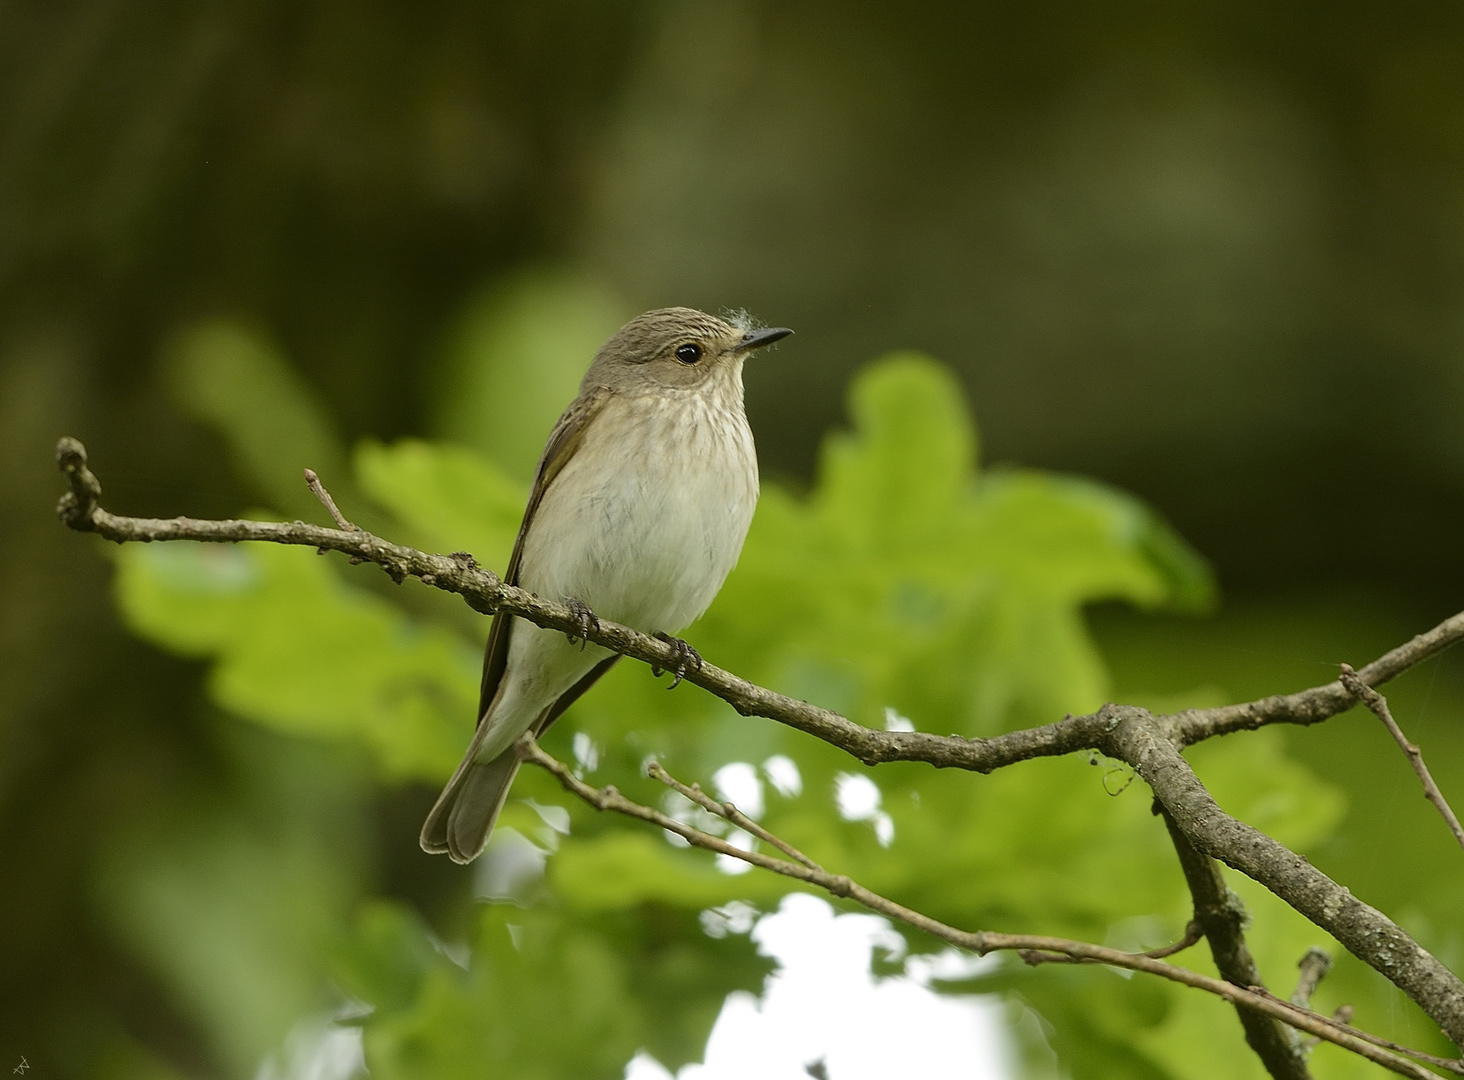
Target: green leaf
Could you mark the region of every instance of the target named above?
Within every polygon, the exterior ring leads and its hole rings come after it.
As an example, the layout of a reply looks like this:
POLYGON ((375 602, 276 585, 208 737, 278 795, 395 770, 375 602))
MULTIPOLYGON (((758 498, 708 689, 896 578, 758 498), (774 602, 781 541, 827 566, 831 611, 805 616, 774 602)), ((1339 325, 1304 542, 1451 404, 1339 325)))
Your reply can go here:
POLYGON ((478 651, 445 629, 415 623, 395 606, 371 594, 346 586, 328 562, 308 549, 264 545, 242 548, 177 542, 166 545, 124 547, 118 554, 118 601, 132 630, 178 652, 215 658, 209 684, 216 701, 231 711, 290 734, 357 741, 369 747, 388 775, 439 780, 453 769, 472 730, 479 664, 478 651))
POLYGON ((856 679, 854 716, 878 725, 891 706, 923 729, 988 734, 1098 705, 1107 689, 1103 667, 1081 621, 1083 605, 1115 598, 1144 606, 1192 607, 1213 592, 1207 569, 1164 524, 1130 498, 1091 482, 1026 471, 977 476, 974 460, 975 438, 952 376, 932 360, 906 352, 869 366, 850 390, 856 430, 827 441, 816 487, 801 503, 775 490, 765 494, 739 568, 705 623, 730 638, 729 665, 777 679, 792 661, 839 665, 856 679))
POLYGON ((481 906, 466 971, 435 949, 428 932, 415 916, 397 906, 379 903, 365 910, 354 934, 336 946, 337 974, 345 988, 375 1008, 363 1023, 371 1076, 384 1080, 476 1078, 486 1075, 531 1078, 619 1078, 634 1053, 645 1047, 674 1069, 700 1050, 727 992, 759 987, 768 967, 745 938, 710 939, 699 931, 694 913, 645 906, 599 920, 543 908, 525 910, 503 905, 481 906))
POLYGON ((713 862, 702 854, 671 847, 658 832, 613 829, 589 841, 571 837, 550 863, 549 879, 556 894, 576 910, 588 912, 617 911, 647 903, 656 903, 693 911, 714 907, 734 899, 753 900, 770 907, 795 885, 788 879, 769 874, 731 876, 714 868, 713 862))

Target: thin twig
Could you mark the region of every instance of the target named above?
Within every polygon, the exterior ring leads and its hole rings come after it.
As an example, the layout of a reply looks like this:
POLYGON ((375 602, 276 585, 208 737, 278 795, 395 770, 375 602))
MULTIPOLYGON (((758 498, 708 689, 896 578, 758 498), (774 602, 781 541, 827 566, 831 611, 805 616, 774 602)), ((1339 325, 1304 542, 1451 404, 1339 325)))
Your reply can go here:
POLYGON ((1386 698, 1364 682, 1350 666, 1344 663, 1341 667, 1341 682, 1352 695, 1362 701, 1384 725, 1407 757, 1422 785, 1425 797, 1433 804, 1444 819, 1457 842, 1464 848, 1464 828, 1429 772, 1419 747, 1409 741, 1391 714, 1386 698))
MULTIPOLYGON (((721 837, 707 833, 651 807, 631 801, 612 786, 597 788, 579 779, 569 767, 548 754, 527 734, 515 745, 521 758, 550 772, 567 791, 597 809, 633 817, 676 834, 695 847, 725 855, 821 888, 835 896, 850 898, 870 910, 923 931, 943 941, 979 955, 997 951, 1059 955, 1078 963, 1103 964, 1151 974, 1216 995, 1234 1004, 1243 1005, 1333 1043, 1404 1076, 1425 1080, 1435 1075, 1415 1063, 1337 1026, 1330 1019, 1259 992, 1157 960, 1142 953, 1131 953, 1089 943, 1046 936, 963 931, 886 898, 844 876, 798 862, 736 848, 721 837)), ((714 799, 708 810, 726 818, 714 799)), ((695 789, 678 782, 671 785, 684 793, 695 789)))
POLYGON ((718 802, 705 793, 698 784, 686 785, 673 777, 655 760, 651 760, 646 767, 647 774, 699 805, 704 809, 722 818, 737 827, 774 847, 809 869, 822 871, 822 867, 796 848, 770 832, 742 812, 730 801, 718 802))
MULTIPOLYGON (((1347 1021, 1351 1015, 1351 1007, 1343 1006, 1333 1018, 1322 1017, 1335 1028, 1375 1046, 1410 1056, 1424 1062, 1460 1075, 1464 1075, 1464 1058, 1443 1058, 1396 1043, 1352 1026, 1347 1021)), ((1250 987, 1252 991, 1280 1004, 1290 1006, 1299 1013, 1314 1017, 1323 1016, 1310 1009, 1278 997, 1261 987, 1250 987)))
POLYGON ((1314 946, 1309 948, 1298 963, 1299 974, 1297 984, 1289 1000, 1297 1006, 1309 1009, 1311 998, 1320 982, 1331 969, 1332 963, 1330 956, 1322 949, 1314 946))
MULTIPOLYGON (((1333 1023, 1345 1028, 1349 1025, 1354 1012, 1354 1007, 1350 1004, 1343 1004, 1336 1009, 1330 1018, 1333 1023)), ((1302 1043, 1303 1050, 1309 1054, 1321 1041, 1319 1037, 1308 1035, 1302 1043)))
MULTIPOLYGON (((1172 727, 1172 736, 1184 747, 1216 736, 1278 723, 1309 725, 1324 721, 1351 708, 1356 697, 1343 686, 1340 680, 1291 694, 1275 695, 1246 703, 1186 711, 1164 718, 1172 727)), ((1464 612, 1460 612, 1380 657, 1357 671, 1358 678, 1368 686, 1378 686, 1464 639, 1464 612)))
POLYGON ((1187 924, 1182 939, 1168 946, 1146 951, 1142 954, 1153 959, 1162 959, 1179 953, 1192 947, 1205 937, 1204 931, 1197 919, 1191 919, 1187 924))
MULTIPOLYGON (((88 466, 85 447, 68 436, 57 443, 57 464, 71 487, 58 506, 58 515, 68 527, 119 543, 182 540, 211 543, 258 541, 337 551, 381 566, 396 581, 415 576, 434 587, 461 595, 474 610, 490 615, 501 609, 535 624, 577 636, 583 627, 583 613, 508 585, 467 557, 453 559, 390 543, 358 527, 333 529, 299 523, 236 520, 144 519, 112 514, 100 506, 101 486, 88 466)), ((1036 758, 1104 748, 1112 719, 1100 711, 989 738, 970 738, 868 728, 835 712, 769 690, 706 662, 688 669, 684 678, 727 702, 742 715, 764 716, 827 742, 868 765, 897 761, 914 761, 984 773, 1036 758)), ((1277 723, 1315 723, 1346 710, 1354 700, 1338 681, 1292 695, 1154 718, 1177 745, 1186 746, 1217 735, 1277 723)), ((1464 612, 1363 668, 1358 674, 1369 685, 1379 684, 1464 637, 1464 612)), ((588 628, 588 641, 662 669, 673 667, 680 658, 675 646, 606 619, 588 628)))
MULTIPOLYGON (((1175 955, 1192 947, 1204 938, 1205 934, 1198 921, 1193 919, 1187 923, 1184 934, 1180 940, 1167 946, 1134 954, 1154 959, 1162 959, 1175 955)), ((1022 960, 1031 966, 1059 963, 1076 963, 1083 962, 1064 955, 1035 950, 1022 950, 1018 952, 1022 960)))
MULTIPOLYGON (((1297 984, 1290 998, 1291 1002, 1299 1007, 1310 1009, 1312 996, 1320 982, 1330 970, 1332 962, 1330 956, 1323 950, 1315 946, 1309 948, 1298 963, 1299 974, 1297 984)), ((1301 1044, 1301 1051, 1308 1055, 1321 1040, 1309 1035, 1301 1044)), ((1332 1018, 1344 1024, 1351 1018, 1351 1007, 1344 1005, 1345 1016, 1340 1009, 1332 1018)))
POLYGON ((313 469, 305 468, 303 472, 306 483, 310 490, 325 507, 338 527, 343 531, 352 532, 363 531, 345 518, 313 469))

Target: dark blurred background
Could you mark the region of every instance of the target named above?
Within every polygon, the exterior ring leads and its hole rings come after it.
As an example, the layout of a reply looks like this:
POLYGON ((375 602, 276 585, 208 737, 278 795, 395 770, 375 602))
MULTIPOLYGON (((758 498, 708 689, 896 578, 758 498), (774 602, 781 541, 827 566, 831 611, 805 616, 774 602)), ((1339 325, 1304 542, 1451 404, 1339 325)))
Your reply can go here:
MULTIPOLYGON (((115 511, 226 516, 260 500, 231 469, 220 438, 171 404, 161 366, 171 339, 201 318, 235 319, 278 343, 350 441, 434 431, 434 379, 454 327, 492 290, 527 273, 568 275, 624 313, 670 304, 742 309, 798 330, 797 344, 749 370, 749 408, 767 474, 806 483, 820 434, 839 421, 849 372, 888 348, 926 349, 960 371, 982 430, 984 459, 1082 472, 1136 491, 1214 562, 1229 609, 1366 594, 1416 630, 1461 606, 1464 491, 1464 8, 1435 0, 1366 4, 799 2, 314 3, 10 0, 0 13, 0 745, 0 1047, 53 1046, 121 1026, 191 1074, 210 1074, 209 1053, 172 997, 122 945, 96 900, 94 853, 107 836, 178 789, 228 779, 196 666, 158 654, 119 629, 99 547, 57 526, 52 446, 63 432, 85 440, 115 511)), ((377 808, 386 847, 410 844, 422 798, 407 793, 377 808)))

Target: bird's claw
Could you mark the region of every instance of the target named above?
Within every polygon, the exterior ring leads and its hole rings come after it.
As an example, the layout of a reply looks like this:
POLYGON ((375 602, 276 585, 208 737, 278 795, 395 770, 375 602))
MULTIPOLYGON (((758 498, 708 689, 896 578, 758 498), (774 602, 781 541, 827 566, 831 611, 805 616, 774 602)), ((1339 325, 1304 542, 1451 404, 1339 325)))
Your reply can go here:
POLYGON ((577 623, 577 632, 566 632, 567 639, 572 644, 578 643, 583 651, 587 644, 589 633, 593 630, 598 630, 600 625, 598 617, 594 613, 584 602, 572 597, 564 599, 565 605, 569 608, 577 623))
MULTIPOLYGON (((674 659, 672 664, 667 669, 675 676, 667 689, 673 689, 682 682, 688 670, 693 666, 698 669, 702 666, 703 661, 698 651, 685 640, 658 632, 654 636, 672 647, 674 659)), ((658 676, 663 672, 659 666, 652 666, 653 676, 658 676)))

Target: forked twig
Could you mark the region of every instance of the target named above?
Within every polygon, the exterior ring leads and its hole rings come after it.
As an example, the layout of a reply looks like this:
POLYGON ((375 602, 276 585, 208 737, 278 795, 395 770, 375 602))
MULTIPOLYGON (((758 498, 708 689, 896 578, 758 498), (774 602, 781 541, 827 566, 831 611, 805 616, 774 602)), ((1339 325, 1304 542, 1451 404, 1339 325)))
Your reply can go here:
POLYGON ((658 762, 651 760, 646 767, 648 775, 666 785, 713 814, 722 817, 730 823, 770 845, 809 869, 822 872, 822 867, 796 848, 767 830, 742 812, 730 801, 718 802, 705 793, 698 784, 686 785, 670 775, 658 762))
POLYGON ((980 955, 995 951, 1015 951, 1030 964, 1060 955, 1066 962, 1104 964, 1154 975, 1220 996, 1233 1004, 1246 1006, 1415 1080, 1429 1080, 1437 1075, 1400 1055, 1417 1053, 1403 1048, 1387 1049, 1328 1018, 1253 988, 1242 987, 1163 962, 1144 953, 1132 953, 1084 942, 1046 936, 962 931, 869 890, 844 875, 830 873, 750 819, 729 802, 717 802, 696 786, 677 781, 656 762, 647 766, 648 773, 717 816, 745 829, 790 857, 781 859, 758 851, 746 851, 659 810, 630 800, 612 785, 598 789, 575 776, 573 770, 547 753, 527 734, 515 745, 522 760, 547 770, 569 792, 598 810, 615 812, 647 822, 681 837, 693 846, 721 854, 816 886, 834 895, 852 899, 868 909, 928 933, 938 939, 980 955))
POLYGON ((1464 849, 1464 828, 1429 772, 1418 746, 1409 741, 1391 714, 1386 698, 1363 681, 1350 665, 1342 664, 1340 680, 1348 691, 1363 702, 1384 725, 1407 757, 1423 787, 1425 797, 1433 804, 1442 816, 1459 845, 1464 849))
POLYGON ((1146 951, 1142 954, 1156 960, 1166 958, 1188 949, 1204 938, 1204 931, 1198 920, 1192 918, 1187 924, 1182 938, 1173 944, 1159 948, 1146 951))

